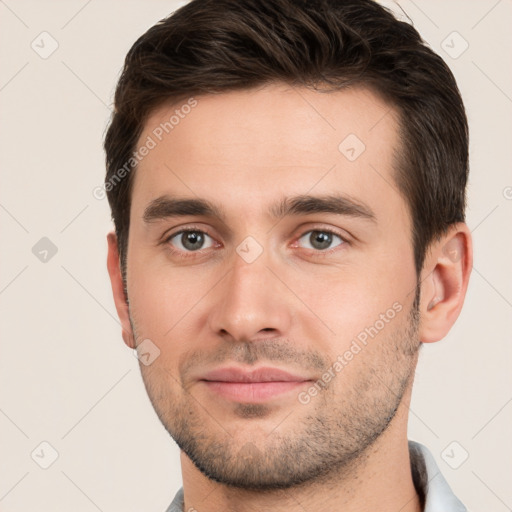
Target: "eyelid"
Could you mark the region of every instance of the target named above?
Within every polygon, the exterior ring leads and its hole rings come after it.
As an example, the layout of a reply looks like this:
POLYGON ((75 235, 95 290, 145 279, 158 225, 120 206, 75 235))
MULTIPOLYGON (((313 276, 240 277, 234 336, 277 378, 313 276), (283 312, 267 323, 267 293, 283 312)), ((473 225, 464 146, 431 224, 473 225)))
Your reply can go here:
POLYGON ((169 240, 179 234, 182 234, 183 232, 196 231, 203 233, 209 236, 210 238, 215 239, 215 238, 209 231, 207 227, 192 224, 190 225, 181 226, 175 231, 172 230, 176 228, 171 228, 167 230, 162 234, 158 243, 162 243, 163 244, 168 243, 169 240))
MULTIPOLYGON (((207 236, 213 240, 214 241, 216 240, 208 233, 202 230, 192 229, 184 229, 182 230, 181 230, 171 234, 165 238, 164 243, 169 243, 170 240, 175 238, 185 233, 200 233, 207 236)), ((200 252, 200 250, 196 251, 189 251, 192 252, 200 252)))
POLYGON ((342 240, 345 244, 347 241, 343 236, 337 232, 329 229, 312 229, 307 231, 302 235, 298 238, 300 239, 304 237, 306 235, 313 232, 326 233, 336 236, 342 240))
MULTIPOLYGON (((178 235, 189 232, 199 232, 211 238, 214 242, 214 246, 218 246, 220 242, 217 239, 217 235, 212 234, 209 227, 201 225, 190 224, 186 224, 178 227, 168 229, 162 234, 157 243, 157 245, 170 245, 170 240, 178 235)), ((201 254, 201 252, 210 249, 210 248, 204 250, 202 249, 195 251, 187 251, 188 253, 193 254, 201 254)), ((183 251, 176 249, 176 251, 182 253, 183 251)))
MULTIPOLYGON (((172 231, 172 228, 164 232, 158 244, 167 245, 170 251, 183 257, 198 257, 213 248, 218 248, 219 243, 206 227, 191 224, 179 227, 176 231, 172 231), (193 232, 195 231, 200 232, 210 237, 214 242, 213 246, 205 249, 200 249, 196 251, 184 251, 175 248, 169 243, 171 239, 185 232, 193 232)), ((324 225, 314 225, 305 227, 302 225, 295 231, 300 230, 299 234, 294 237, 291 247, 298 247, 298 241, 307 234, 316 231, 329 233, 339 237, 344 242, 332 248, 322 250, 318 250, 303 248, 307 251, 316 256, 328 255, 338 250, 342 246, 346 244, 350 245, 352 242, 351 238, 346 232, 339 229, 324 225)))
POLYGON ((349 244, 353 242, 354 238, 349 233, 344 230, 324 224, 312 224, 314 225, 307 224, 306 226, 302 225, 295 230, 301 233, 294 237, 295 241, 299 240, 302 237, 306 234, 315 231, 323 232, 327 232, 335 235, 342 239, 345 243, 349 244))
POLYGON ((215 237, 210 234, 207 229, 197 226, 190 225, 186 226, 182 226, 176 231, 171 232, 172 229, 168 230, 162 235, 161 239, 158 243, 158 245, 164 245, 166 250, 174 257, 177 257, 184 260, 201 258, 203 256, 213 248, 218 247, 218 243, 215 237), (212 240, 212 246, 205 249, 200 249, 196 251, 186 251, 173 247, 170 242, 172 238, 187 232, 199 232, 211 238, 212 240))

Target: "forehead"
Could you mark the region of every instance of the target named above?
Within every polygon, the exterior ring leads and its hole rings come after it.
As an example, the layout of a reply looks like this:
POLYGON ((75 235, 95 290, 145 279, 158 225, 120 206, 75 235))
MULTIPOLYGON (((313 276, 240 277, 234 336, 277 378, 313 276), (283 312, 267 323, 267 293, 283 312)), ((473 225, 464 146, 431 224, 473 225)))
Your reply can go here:
POLYGON ((393 177, 394 155, 399 145, 398 132, 398 117, 395 110, 370 90, 358 87, 332 92, 320 92, 284 84, 271 84, 263 87, 219 94, 198 96, 158 108, 148 119, 138 143, 139 148, 145 144, 152 147, 140 162, 134 177, 133 203, 146 203, 163 194, 198 196, 219 200, 240 207, 259 209, 264 198, 271 200, 286 193, 301 194, 311 191, 322 193, 337 191, 353 196, 367 196, 366 200, 382 202, 383 197, 398 195, 393 177))

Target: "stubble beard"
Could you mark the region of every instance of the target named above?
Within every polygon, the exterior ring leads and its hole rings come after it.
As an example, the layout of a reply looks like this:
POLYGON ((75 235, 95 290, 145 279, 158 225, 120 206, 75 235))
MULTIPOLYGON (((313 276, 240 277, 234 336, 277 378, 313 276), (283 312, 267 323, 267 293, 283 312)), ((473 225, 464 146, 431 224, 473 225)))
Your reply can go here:
MULTIPOLYGON (((209 404, 200 403, 186 388, 177 385, 177 379, 164 369, 141 368, 147 392, 161 422, 180 448, 201 472, 210 479, 230 487, 258 491, 270 491, 317 483, 339 482, 344 475, 352 474, 364 460, 368 450, 390 425, 406 392, 412 384, 420 343, 418 339, 419 313, 419 292, 405 322, 391 333, 386 332, 392 325, 386 327, 371 343, 379 343, 379 350, 373 351, 371 359, 364 357, 364 348, 350 364, 360 364, 356 379, 349 381, 343 378, 343 371, 320 393, 305 406, 297 401, 284 421, 283 414, 275 414, 276 428, 262 436, 258 428, 253 434, 251 422, 270 417, 275 410, 268 404, 235 404, 234 415, 247 419, 247 430, 232 432, 226 419, 216 417, 214 410, 208 411, 209 404)), ((256 360, 251 347, 256 346, 249 343, 239 347, 236 359, 240 361, 256 360)), ((277 360, 278 345, 269 345, 274 353, 269 359, 277 360)), ((264 348, 258 355, 267 355, 264 348)), ((259 351, 265 346, 258 342, 259 351)))

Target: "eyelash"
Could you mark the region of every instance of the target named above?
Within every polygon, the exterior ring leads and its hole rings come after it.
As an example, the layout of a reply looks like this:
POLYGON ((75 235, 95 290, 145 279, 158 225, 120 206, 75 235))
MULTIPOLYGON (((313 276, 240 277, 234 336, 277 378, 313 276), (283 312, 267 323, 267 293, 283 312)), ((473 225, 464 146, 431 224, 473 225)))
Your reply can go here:
POLYGON ((162 242, 172 254, 184 259, 197 257, 203 254, 205 250, 191 251, 183 252, 180 250, 175 249, 169 244, 170 240, 181 234, 185 233, 196 232, 209 236, 212 240, 215 238, 202 228, 191 226, 189 228, 178 231, 168 236, 166 236, 162 242))
POLYGON ((333 253, 341 249, 345 245, 349 244, 347 238, 340 233, 332 229, 328 228, 313 228, 305 231, 299 236, 298 236, 294 245, 302 238, 306 235, 314 232, 321 233, 325 233, 336 236, 341 240, 340 244, 328 249, 321 250, 311 249, 305 249, 318 258, 327 257, 333 253))
MULTIPOLYGON (((170 245, 170 241, 177 236, 184 233, 197 232, 208 236, 213 240, 215 238, 202 228, 191 226, 176 232, 164 238, 161 243, 166 245, 167 249, 173 254, 183 259, 192 258, 196 258, 204 253, 208 249, 195 251, 186 251, 185 254, 182 250, 175 249, 170 245)), ((313 252, 316 257, 324 257, 329 255, 337 250, 342 246, 350 243, 345 236, 334 230, 327 228, 313 228, 306 231, 296 238, 297 242, 307 234, 314 232, 327 233, 339 237, 342 242, 334 248, 322 250, 306 249, 313 252)))

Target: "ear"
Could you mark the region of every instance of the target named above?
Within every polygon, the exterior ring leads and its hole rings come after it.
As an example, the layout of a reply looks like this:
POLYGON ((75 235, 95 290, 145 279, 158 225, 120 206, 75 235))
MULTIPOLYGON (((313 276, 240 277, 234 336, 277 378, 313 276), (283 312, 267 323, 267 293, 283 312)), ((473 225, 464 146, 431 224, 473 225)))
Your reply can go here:
POLYGON ((465 223, 457 223, 440 240, 435 242, 430 247, 421 274, 421 289, 420 312, 421 316, 420 331, 420 340, 425 343, 438 341, 446 336, 458 317, 464 301, 473 264, 472 243, 470 231, 465 223))
POLYGON ((125 294, 121 270, 117 239, 115 232, 110 232, 107 236, 108 248, 107 267, 110 278, 116 310, 120 320, 122 329, 122 336, 124 341, 127 346, 133 349, 135 348, 135 341, 133 332, 130 321, 128 302, 127 298, 125 294))

